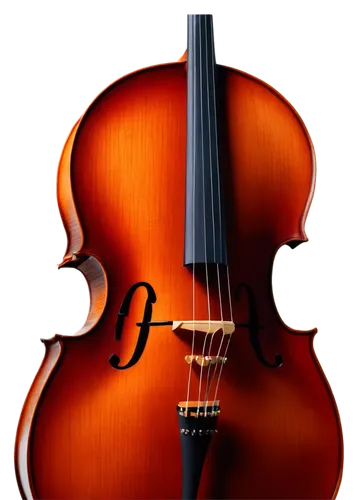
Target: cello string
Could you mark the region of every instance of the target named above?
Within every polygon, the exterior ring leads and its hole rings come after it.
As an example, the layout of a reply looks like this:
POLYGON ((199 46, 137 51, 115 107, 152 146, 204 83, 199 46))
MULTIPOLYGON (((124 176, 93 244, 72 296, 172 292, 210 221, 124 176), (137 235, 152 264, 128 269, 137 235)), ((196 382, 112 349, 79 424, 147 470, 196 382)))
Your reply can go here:
MULTIPOLYGON (((233 322, 232 304, 231 299, 230 278, 229 275, 229 268, 227 265, 227 277, 228 291, 230 308, 231 320, 233 322)), ((219 386, 221 378, 223 367, 223 363, 221 363, 220 368, 219 374, 217 382, 213 401, 213 405, 215 405, 216 400, 219 386)), ((223 358, 225 358, 227 354, 231 339, 231 338, 233 334, 230 334, 229 337, 225 350, 223 358)))
MULTIPOLYGON (((215 118, 214 122, 215 132, 216 156, 216 163, 218 184, 218 193, 219 223, 220 241, 222 241, 222 222, 221 199, 220 179, 219 170, 219 151, 218 142, 217 123, 217 119, 216 98, 214 98, 214 114, 215 118)), ((213 88, 215 88, 215 66, 214 43, 213 20, 211 23, 211 29, 212 51, 212 76, 213 88)))
MULTIPOLYGON (((229 266, 226 266, 227 274, 227 278, 228 294, 229 300, 230 314, 231 322, 233 322, 233 313, 232 308, 231 291, 229 273, 229 266)), ((220 363, 220 369, 216 387, 213 401, 213 405, 215 405, 216 398, 223 368, 223 363, 220 363)), ((224 330, 223 331, 217 355, 219 358, 223 344, 223 342, 225 337, 224 330)), ((230 333, 223 357, 224 360, 226 358, 231 339, 232 335, 230 333)), ((216 374, 217 370, 218 364, 216 364, 214 370, 210 383, 209 391, 210 393, 211 386, 216 374)))
MULTIPOLYGON (((208 56, 207 33, 207 19, 205 16, 205 38, 206 60, 206 64, 207 76, 206 80, 207 88, 207 96, 208 118, 209 145, 209 160, 210 170, 211 192, 211 207, 212 211, 213 233, 213 242, 214 262, 216 259, 215 234, 214 210, 213 189, 213 177, 211 145, 211 137, 210 114, 210 106, 209 83, 208 56)), ((205 407, 204 414, 206 414, 207 410, 208 383, 210 376, 211 364, 209 362, 208 368, 205 393, 203 402, 205 407)), ((212 332, 208 350, 208 356, 210 356, 215 332, 212 332)))
MULTIPOLYGON (((205 412, 207 412, 208 402, 210 394, 210 390, 217 370, 217 362, 215 365, 214 371, 210 379, 211 366, 213 365, 209 364, 208 369, 206 389, 205 398, 206 403, 205 404, 205 412)), ((223 322, 223 314, 221 296, 221 289, 219 284, 220 311, 222 327, 224 327, 223 322)), ((220 345, 219 347, 217 356, 219 356, 224 338, 224 335, 222 335, 220 345)), ((211 348, 215 333, 213 333, 212 336, 209 348, 209 352, 208 354, 210 357, 211 348)), ((218 281, 220 284, 219 271, 219 266, 217 263, 217 267, 218 281)))
MULTIPOLYGON (((214 109, 216 120, 214 120, 215 131, 216 147, 217 170, 218 186, 219 210, 219 224, 220 238, 222 238, 222 224, 221 201, 221 188, 219 180, 219 152, 218 141, 217 122, 217 118, 216 99, 214 99, 214 109)), ((227 273, 227 279, 228 293, 230 313, 230 319, 232 323, 233 321, 232 301, 231 294, 231 290, 229 274, 229 263, 226 267, 227 273)), ((214 67, 215 63, 214 56, 214 40, 213 23, 211 23, 212 55, 213 70, 212 75, 213 81, 213 85, 215 85, 215 80, 214 67)), ((215 392, 213 403, 215 405, 219 384, 223 367, 223 362, 220 365, 220 370, 215 392)), ((224 329, 222 332, 222 336, 217 355, 219 358, 222 347, 224 339, 224 329)), ((226 357, 232 334, 230 334, 223 358, 226 357)), ((214 379, 217 369, 218 364, 215 364, 214 374, 211 381, 214 379)))
MULTIPOLYGON (((216 372, 217 374, 218 363, 216 363, 214 369, 214 371, 211 377, 209 385, 207 390, 208 392, 209 395, 210 393, 213 381, 215 378, 216 372)), ((225 336, 226 335, 222 334, 218 351, 217 356, 219 357, 223 344, 225 337, 225 336)), ((215 402, 215 398, 214 397, 213 402, 215 402)), ((213 404, 214 406, 214 403, 213 404)))
MULTIPOLYGON (((208 320, 209 326, 205 336, 203 344, 202 357, 204 357, 206 344, 208 335, 211 329, 211 318, 210 299, 209 278, 208 274, 207 251, 206 219, 205 208, 206 203, 205 192, 204 160, 204 156, 203 117, 203 87, 202 83, 203 77, 202 50, 202 46, 201 39, 202 37, 201 22, 199 22, 199 43, 200 65, 199 78, 200 76, 200 98, 201 120, 201 125, 202 159, 202 170, 203 192, 203 197, 204 241, 204 254, 205 262, 206 284, 207 293, 208 313, 208 320)), ((201 364, 198 393, 197 415, 199 415, 200 402, 201 390, 203 374, 203 364, 201 364)))
POLYGON ((227 266, 227 282, 228 290, 229 300, 230 314, 231 322, 233 322, 233 313, 232 306, 231 289, 230 283, 229 270, 229 266, 227 266))
MULTIPOLYGON (((193 99, 194 104, 193 117, 193 181, 192 190, 193 206, 192 229, 192 248, 193 258, 192 281, 192 309, 193 323, 192 346, 191 355, 193 360, 195 344, 195 199, 195 173, 196 161, 195 146, 196 124, 195 104, 196 86, 195 69, 193 73, 194 98, 193 99)), ((189 363, 189 369, 187 390, 186 409, 186 415, 188 415, 188 408, 190 396, 190 390, 192 370, 192 363, 189 363)), ((191 16, 192 27, 191 31, 195 43, 195 27, 194 16, 191 16)), ((196 51, 192 43, 193 51, 193 66, 196 67, 196 51)))
MULTIPOLYGON (((230 280, 229 275, 229 268, 227 265, 227 281, 228 291, 230 310, 231 321, 233 322, 233 318, 231 298, 230 280)), ((213 401, 215 405, 215 403, 217 395, 219 385, 223 368, 223 363, 221 363, 221 365, 217 382, 213 401)), ((227 354, 232 334, 230 334, 228 340, 223 357, 223 359, 225 359, 227 354)), ((217 355, 219 358, 225 336, 223 332, 222 336, 217 355)), ((210 383, 209 391, 210 391, 212 383, 215 377, 217 370, 218 364, 215 365, 214 373, 212 376, 210 383)))
MULTIPOLYGON (((205 397, 204 401, 205 403, 205 413, 207 412, 208 402, 210 394, 210 390, 217 370, 217 362, 215 365, 214 371, 210 379, 211 366, 211 362, 208 367, 208 368, 205 397)), ((217 269, 219 289, 220 312, 221 318, 222 328, 224 328, 223 319, 223 314, 221 294, 220 277, 219 269, 219 265, 217 263, 217 269)), ((211 351, 212 345, 216 331, 212 335, 209 347, 208 357, 211 355, 211 351)), ((224 334, 222 334, 221 340, 218 351, 217 355, 219 357, 224 338, 224 334)))
MULTIPOLYGON (((213 171, 213 166, 211 146, 211 131, 210 108, 210 98, 209 75, 208 45, 207 28, 207 17, 205 17, 205 31, 206 61, 207 77, 206 81, 207 85, 207 94, 208 116, 209 147, 209 160, 211 184, 211 196, 213 232, 213 239, 214 263, 216 260, 216 244, 215 246, 216 238, 215 228, 214 207, 214 194, 213 171)), ((211 363, 209 363, 208 368, 204 401, 205 413, 207 412, 209 393, 210 382, 211 363)), ((217 279, 219 298, 221 323, 223 327, 223 312, 222 303, 221 286, 219 269, 219 265, 217 262, 217 279)), ((213 37, 212 39, 212 68, 213 84, 212 88, 213 94, 213 99, 215 102, 215 82, 214 75, 215 63, 214 56, 213 37)), ((210 357, 214 337, 216 332, 213 332, 211 336, 208 352, 208 356, 210 357)), ((216 115, 214 115, 214 122, 216 119, 216 115)))

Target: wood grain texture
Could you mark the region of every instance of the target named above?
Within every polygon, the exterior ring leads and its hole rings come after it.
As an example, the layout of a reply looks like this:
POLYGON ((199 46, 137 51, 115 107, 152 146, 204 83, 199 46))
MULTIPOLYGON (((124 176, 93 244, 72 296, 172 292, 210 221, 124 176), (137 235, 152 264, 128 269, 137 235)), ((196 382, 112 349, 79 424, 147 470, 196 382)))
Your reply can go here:
MULTIPOLYGON (((183 267, 186 121, 186 70, 185 61, 139 71, 116 82, 96 99, 72 132, 61 161, 58 188, 59 206, 69 240, 63 265, 79 266, 89 283, 91 298, 90 318, 77 337, 55 337, 47 350, 61 342, 61 354, 44 362, 30 392, 20 420, 15 456, 17 475, 23 499, 70 500, 161 499, 181 498, 181 460, 176 408, 178 401, 186 399, 188 367, 183 358, 191 352, 191 336, 172 332, 170 326, 151 329, 144 355, 134 367, 123 371, 113 370, 108 361, 113 352, 119 355, 123 365, 131 356, 139 334, 135 323, 142 319, 146 295, 141 288, 135 294, 120 342, 115 340, 114 331, 119 307, 130 286, 144 280, 152 285, 158 298, 153 307, 153 321, 192 319, 192 273, 183 267)), ((273 300, 271 279, 274 257, 281 244, 306 241, 304 223, 313 193, 315 175, 314 152, 305 127, 293 108, 273 89, 249 75, 219 66, 219 135, 234 320, 239 324, 249 321, 249 304, 245 293, 237 291, 240 283, 246 284, 254 294, 260 325, 260 343, 267 359, 272 362, 277 351, 284 359, 282 368, 270 370, 257 361, 246 329, 238 330, 233 335, 218 395, 222 410, 201 483, 199 498, 264 499, 332 499, 338 491, 343 461, 343 445, 339 417, 333 396, 313 351, 313 338, 316 331, 296 332, 281 321, 273 300)), ((206 287, 198 272, 195 288, 196 318, 208 318, 206 287)), ((209 268, 212 319, 221 319, 215 270, 209 268)), ((230 319, 225 273, 220 275, 225 319, 230 319)), ((198 370, 194 371, 191 398, 195 399, 198 387, 198 370)), ((201 352, 202 336, 196 351, 201 352)))

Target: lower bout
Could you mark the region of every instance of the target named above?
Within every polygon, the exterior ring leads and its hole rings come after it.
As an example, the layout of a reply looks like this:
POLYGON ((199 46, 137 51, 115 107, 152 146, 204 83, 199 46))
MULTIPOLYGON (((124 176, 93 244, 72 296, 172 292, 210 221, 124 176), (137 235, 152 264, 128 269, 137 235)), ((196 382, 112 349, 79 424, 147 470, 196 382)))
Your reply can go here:
MULTIPOLYGON (((269 424, 272 417, 262 414, 256 421, 231 420, 223 415, 218 424, 218 433, 213 436, 205 464, 199 490, 199 498, 205 499, 308 500, 326 500, 334 498, 340 481, 342 464, 342 449, 340 427, 327 425, 327 421, 333 421, 335 416, 323 418, 317 427, 308 426, 303 417, 291 422, 292 432, 281 421, 273 426, 269 424)), ((36 493, 35 498, 45 500, 91 500, 168 499, 181 498, 181 457, 179 429, 174 421, 165 431, 146 422, 135 422, 110 429, 109 421, 101 428, 109 434, 100 436, 96 429, 86 432, 67 430, 72 439, 57 439, 58 433, 54 432, 51 442, 40 438, 32 442, 31 465, 32 478, 36 493), (133 425, 135 429, 136 438, 132 436, 133 425)))

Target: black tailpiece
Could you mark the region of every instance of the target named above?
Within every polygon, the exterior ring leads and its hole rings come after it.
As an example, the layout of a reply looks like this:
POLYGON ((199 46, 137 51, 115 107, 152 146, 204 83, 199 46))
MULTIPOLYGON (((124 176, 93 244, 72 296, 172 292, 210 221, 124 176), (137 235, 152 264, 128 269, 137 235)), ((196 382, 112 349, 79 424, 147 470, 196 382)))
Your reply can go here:
POLYGON ((198 407, 189 406, 187 411, 185 404, 177 407, 180 432, 182 459, 182 500, 195 500, 197 497, 201 475, 212 435, 216 433, 216 424, 220 409, 218 406, 200 406, 198 412, 198 407))

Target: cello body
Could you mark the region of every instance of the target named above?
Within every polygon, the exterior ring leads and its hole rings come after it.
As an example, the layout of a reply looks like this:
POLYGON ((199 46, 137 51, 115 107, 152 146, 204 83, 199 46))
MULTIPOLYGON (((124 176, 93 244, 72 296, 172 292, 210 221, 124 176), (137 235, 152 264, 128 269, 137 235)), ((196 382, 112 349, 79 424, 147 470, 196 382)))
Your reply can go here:
MULTIPOLYGON (((192 273, 183 264, 185 209, 187 107, 187 61, 181 61, 140 70, 118 80, 97 97, 72 130, 63 151, 58 172, 58 204, 69 242, 61 267, 75 267, 87 278, 90 294, 90 311, 84 327, 72 337, 57 335, 44 341, 45 358, 31 387, 20 418, 15 449, 15 467, 22 499, 71 500, 167 499, 182 498, 182 455, 176 405, 187 396, 187 364, 184 359, 191 351, 191 336, 166 324, 142 328, 147 323, 192 318, 192 273)), ((223 296, 231 286, 232 311, 237 327, 232 337, 220 383, 220 417, 205 460, 198 491, 199 499, 335 499, 342 475, 343 445, 339 416, 332 392, 314 353, 313 342, 316 331, 294 331, 283 323, 274 303, 271 278, 275 254, 284 243, 294 247, 307 240, 304 225, 313 194, 315 179, 314 149, 307 131, 296 111, 280 94, 263 82, 240 71, 217 65, 217 116, 221 175, 225 204, 227 259, 230 265, 230 284, 221 290, 223 296)), ((197 276, 195 301, 196 317, 206 318, 208 305, 204 278, 197 276)), ((211 317, 220 317, 219 295, 212 280, 211 317)), ((194 366, 192 376, 196 389, 200 372, 194 366)), ((224 303, 224 316, 229 316, 228 302, 224 303)))

